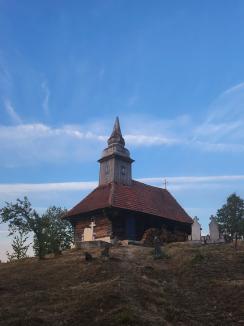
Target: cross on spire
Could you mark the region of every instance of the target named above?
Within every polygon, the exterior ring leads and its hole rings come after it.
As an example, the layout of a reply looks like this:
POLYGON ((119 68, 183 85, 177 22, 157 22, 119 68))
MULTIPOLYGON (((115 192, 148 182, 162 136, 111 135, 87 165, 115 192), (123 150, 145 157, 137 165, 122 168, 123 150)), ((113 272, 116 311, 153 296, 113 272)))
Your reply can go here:
POLYGON ((164 180, 164 188, 167 189, 168 182, 166 178, 164 180))

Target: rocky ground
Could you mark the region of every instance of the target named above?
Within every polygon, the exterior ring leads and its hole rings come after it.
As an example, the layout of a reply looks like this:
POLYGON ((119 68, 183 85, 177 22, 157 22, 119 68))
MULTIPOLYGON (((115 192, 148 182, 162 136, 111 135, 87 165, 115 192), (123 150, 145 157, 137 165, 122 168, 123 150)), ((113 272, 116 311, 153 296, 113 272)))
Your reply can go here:
POLYGON ((239 244, 239 248, 236 252, 230 244, 198 246, 185 243, 175 243, 163 247, 164 255, 163 259, 153 259, 153 248, 134 246, 115 247, 111 249, 111 256, 108 260, 100 258, 100 250, 95 249, 91 252, 95 258, 90 262, 85 262, 82 250, 71 250, 64 253, 60 258, 50 258, 40 261, 32 257, 21 262, 0 264, 0 325, 53 325, 107 325, 222 325, 244 325, 244 245, 239 244))

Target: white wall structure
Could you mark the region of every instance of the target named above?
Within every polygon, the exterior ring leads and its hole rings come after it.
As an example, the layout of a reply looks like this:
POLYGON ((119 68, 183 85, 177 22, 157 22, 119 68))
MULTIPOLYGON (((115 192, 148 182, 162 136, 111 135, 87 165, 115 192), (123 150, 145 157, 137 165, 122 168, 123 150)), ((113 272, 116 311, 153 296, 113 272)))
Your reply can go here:
POLYGON ((195 241, 200 241, 201 239, 201 226, 199 222, 198 223, 199 219, 196 217, 194 217, 193 221, 195 222, 192 225, 192 230, 190 240, 195 241))
POLYGON ((218 242, 220 240, 220 236, 219 227, 217 223, 215 218, 212 216, 210 217, 211 221, 209 224, 209 228, 210 238, 211 242, 218 242))

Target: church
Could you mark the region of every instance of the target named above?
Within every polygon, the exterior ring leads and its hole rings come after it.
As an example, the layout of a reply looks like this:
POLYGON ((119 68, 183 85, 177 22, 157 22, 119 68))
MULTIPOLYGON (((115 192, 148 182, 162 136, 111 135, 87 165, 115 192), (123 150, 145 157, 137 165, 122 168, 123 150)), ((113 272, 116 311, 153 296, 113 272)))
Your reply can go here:
POLYGON ((125 141, 122 135, 118 117, 116 119, 112 133, 107 142, 109 146, 102 153, 101 157, 98 161, 100 165, 99 184, 96 188, 68 212, 65 218, 70 221, 74 229, 75 243, 77 247, 82 241, 102 240, 108 242, 113 242, 117 240, 124 240, 141 241, 145 233, 150 229, 156 229, 165 230, 170 233, 180 235, 178 241, 187 240, 189 234, 191 234, 191 225, 193 221, 168 190, 152 186, 133 180, 132 175, 132 164, 134 161, 130 156, 130 152, 125 147, 125 141))

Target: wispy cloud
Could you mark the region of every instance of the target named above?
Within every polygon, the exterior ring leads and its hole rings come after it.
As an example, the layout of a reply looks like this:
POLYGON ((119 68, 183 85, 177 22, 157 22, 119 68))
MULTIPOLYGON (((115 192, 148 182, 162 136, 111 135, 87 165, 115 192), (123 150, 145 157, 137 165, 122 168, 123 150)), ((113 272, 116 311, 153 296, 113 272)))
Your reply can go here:
POLYGON ((5 155, 0 156, 0 166, 5 166, 17 165, 21 166, 26 165, 35 165, 44 162, 71 161, 89 161, 96 158, 98 150, 102 148, 106 139, 106 136, 95 134, 87 129, 76 126, 67 125, 59 128, 55 128, 42 124, 22 124, 15 126, 0 126, 0 151, 5 153, 5 155), (43 152, 43 148, 45 148, 45 155, 43 152))
POLYGON ((238 90, 243 90, 244 88, 244 82, 240 83, 230 88, 223 92, 223 95, 232 93, 238 90))
POLYGON ((140 179, 141 181, 151 183, 161 183, 165 178, 168 182, 173 183, 187 183, 216 182, 221 182, 240 181, 244 180, 244 175, 222 175, 220 176, 190 176, 170 177, 164 177, 148 178, 140 179))
MULTIPOLYGON (((213 102, 204 121, 196 123, 193 118, 185 115, 169 120, 157 119, 153 117, 137 115, 122 117, 122 130, 128 147, 174 146, 181 146, 197 151, 243 153, 244 149, 244 82, 224 92, 213 102)), ((0 151, 6 154, 0 157, 0 166, 9 167, 35 165, 45 162, 71 162, 91 161, 96 159, 99 151, 103 149, 111 129, 112 121, 108 120, 98 121, 81 125, 52 126, 41 123, 24 124, 14 108, 10 100, 6 99, 4 103, 6 111, 16 125, 6 126, 0 125, 0 151), (45 147, 45 155, 42 153, 45 147)), ((50 93, 45 82, 43 86, 46 93, 43 104, 43 109, 47 114, 50 93)))
POLYGON ((4 98, 4 107, 6 112, 11 119, 13 123, 17 124, 21 124, 22 122, 22 120, 15 110, 11 102, 7 97, 5 100, 4 98))
MULTIPOLYGON (((16 126, 0 126, 0 150, 5 152, 4 156, 0 157, 0 166, 9 166, 35 164, 43 162, 70 161, 89 161, 96 158, 99 150, 105 148, 111 126, 105 130, 98 122, 81 126, 75 125, 66 125, 59 127, 53 127, 42 123, 26 124, 20 124, 16 126), (45 156, 42 150, 45 146, 45 156), (14 161, 13 159, 14 152, 14 161)), ((165 131, 165 134, 153 134, 148 124, 147 132, 142 133, 140 129, 136 130, 136 133, 125 133, 124 137, 127 145, 136 147, 141 146, 148 146, 171 145, 178 144, 183 140, 175 138, 165 131)))
POLYGON ((210 139, 209 142, 203 141, 194 141, 192 144, 192 146, 199 149, 199 148, 203 151, 219 153, 217 152, 239 153, 244 152, 244 145, 240 143, 226 143, 210 142, 210 139))
POLYGON ((223 175, 219 176, 190 176, 170 177, 166 177, 144 178, 139 180, 139 181, 154 185, 161 187, 164 187, 165 183, 165 179, 167 182, 167 188, 172 191, 198 190, 222 189, 225 187, 230 189, 230 185, 238 185, 238 189, 240 187, 240 183, 244 188, 244 175, 223 175))
POLYGON ((162 145, 169 145, 178 144, 182 141, 179 139, 167 137, 162 136, 164 135, 158 135, 136 134, 135 135, 131 134, 127 134, 124 138, 125 138, 126 142, 128 145, 139 146, 143 146, 162 145))
POLYGON ((93 181, 88 181, 90 182, 74 182, 56 183, 52 183, 28 184, 24 183, 16 184, 0 184, 0 193, 5 194, 18 194, 22 193, 24 194, 33 193, 48 192, 75 191, 81 191, 94 189, 97 185, 97 182, 93 181))
MULTIPOLYGON (((220 176, 191 176, 169 177, 159 177, 143 178, 137 179, 138 181, 153 185, 156 185, 163 188, 164 186, 164 181, 166 178, 169 189, 178 190, 184 189, 199 188, 209 188, 219 186, 223 187, 223 184, 227 184, 244 181, 244 175, 224 175, 220 176)), ((89 181, 85 182, 74 182, 52 183, 41 183, 35 184, 33 183, 29 184, 25 183, 9 184, 0 184, 0 194, 4 195, 9 194, 23 194, 48 192, 50 193, 54 192, 73 191, 86 191, 94 189, 98 185, 98 181, 89 181)))
POLYGON ((201 123, 195 127, 193 131, 192 144, 195 145, 201 144, 203 149, 209 151, 244 151, 243 140, 244 142, 244 131, 243 127, 244 123, 244 82, 225 90, 210 106, 206 119, 201 123))

